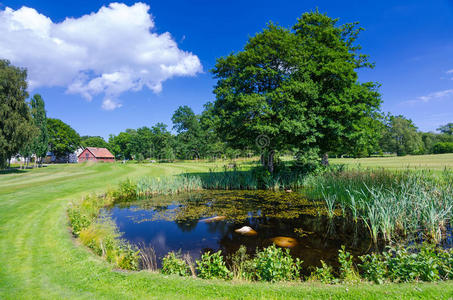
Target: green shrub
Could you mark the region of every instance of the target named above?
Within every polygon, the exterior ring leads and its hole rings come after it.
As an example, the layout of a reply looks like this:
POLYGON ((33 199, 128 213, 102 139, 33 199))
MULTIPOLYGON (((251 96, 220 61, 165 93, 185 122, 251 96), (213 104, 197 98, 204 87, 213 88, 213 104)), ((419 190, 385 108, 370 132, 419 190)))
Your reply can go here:
POLYGON ((421 247, 419 252, 410 252, 406 249, 396 248, 398 249, 393 249, 383 254, 388 264, 388 276, 392 281, 401 282, 409 282, 417 280, 428 281, 436 281, 440 279, 439 270, 444 264, 441 260, 441 256, 439 256, 435 249, 435 246, 431 246, 426 244, 421 247))
POLYGON ((70 224, 72 228, 72 231, 74 235, 78 236, 82 230, 88 227, 91 223, 91 219, 87 216, 81 213, 79 207, 71 207, 68 211, 68 215, 70 224))
POLYGON ((201 260, 196 260, 198 275, 199 277, 205 279, 219 278, 220 279, 230 279, 232 275, 226 266, 220 251, 212 254, 208 251, 202 255, 201 260))
POLYGON ((453 153, 453 142, 439 142, 434 145, 432 150, 434 154, 452 153, 453 153))
POLYGON ((189 267, 185 261, 181 258, 180 254, 178 254, 174 252, 169 252, 162 260, 162 268, 161 272, 164 274, 169 275, 190 276, 190 271, 189 267))
POLYGON ((118 267, 122 269, 131 270, 138 270, 139 260, 139 253, 140 251, 136 249, 129 244, 124 242, 121 242, 117 250, 117 254, 116 261, 118 267))
POLYGON ((333 274, 332 273, 332 267, 327 265, 322 259, 321 261, 322 266, 321 268, 317 267, 311 274, 309 278, 309 280, 314 280, 319 281, 326 284, 331 284, 336 282, 335 278, 333 274))
POLYGON ((340 268, 340 279, 347 283, 354 283, 360 280, 360 278, 355 269, 353 263, 353 257, 350 253, 345 250, 345 246, 343 245, 339 251, 338 260, 339 260, 340 268))
POLYGON ((258 280, 269 281, 273 282, 294 280, 299 278, 302 261, 298 259, 294 260, 291 256, 288 249, 283 249, 273 245, 258 252, 254 260, 256 271, 256 276, 258 280))
POLYGON ((374 282, 378 284, 382 284, 385 280, 387 275, 387 266, 386 261, 384 261, 382 255, 375 253, 371 253, 373 254, 369 254, 358 257, 362 262, 362 264, 358 264, 362 271, 363 277, 368 280, 374 282))
POLYGON ((117 198, 124 201, 125 200, 131 200, 136 198, 137 194, 137 184, 130 179, 126 179, 126 180, 121 182, 119 186, 119 190, 117 194, 117 198))

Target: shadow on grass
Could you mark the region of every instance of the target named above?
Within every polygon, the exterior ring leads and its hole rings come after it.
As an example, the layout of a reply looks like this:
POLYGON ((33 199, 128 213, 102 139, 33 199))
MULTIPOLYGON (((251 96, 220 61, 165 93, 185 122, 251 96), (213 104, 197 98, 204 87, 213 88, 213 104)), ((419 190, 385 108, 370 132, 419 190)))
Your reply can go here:
POLYGON ((9 174, 16 174, 25 173, 29 171, 29 169, 10 168, 8 169, 4 169, 0 170, 0 175, 9 174))

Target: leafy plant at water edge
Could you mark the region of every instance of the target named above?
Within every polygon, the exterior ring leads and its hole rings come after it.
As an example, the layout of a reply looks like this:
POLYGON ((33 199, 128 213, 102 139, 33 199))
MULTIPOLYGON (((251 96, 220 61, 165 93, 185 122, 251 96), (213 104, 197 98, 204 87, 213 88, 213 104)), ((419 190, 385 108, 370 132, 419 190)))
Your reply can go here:
POLYGON ((296 257, 295 261, 291 256, 288 249, 283 249, 273 245, 258 252, 254 260, 256 271, 257 280, 271 281, 271 282, 295 280, 295 279, 299 278, 302 261, 296 257))
POLYGON ((340 264, 340 279, 347 283, 354 283, 360 281, 360 278, 354 267, 353 262, 353 257, 350 253, 345 250, 345 246, 343 245, 339 251, 338 260, 340 264))
POLYGON ((196 260, 198 275, 199 277, 205 279, 210 279, 214 278, 223 279, 231 279, 232 275, 226 266, 220 251, 212 254, 208 251, 202 255, 201 260, 196 260))
POLYGON ((374 282, 378 284, 382 284, 385 280, 387 276, 387 265, 385 261, 383 261, 383 256, 377 253, 368 254, 359 257, 363 264, 359 264, 360 269, 361 267, 363 277, 368 280, 374 282))
POLYGON ((255 266, 253 261, 247 253, 247 249, 245 246, 241 245, 239 249, 231 257, 231 269, 233 273, 233 278, 241 280, 253 280, 255 276, 255 266))
POLYGON ((164 274, 169 275, 173 275, 186 276, 190 275, 190 271, 189 267, 185 261, 181 258, 180 254, 178 254, 174 252, 169 252, 162 260, 162 268, 161 272, 164 274))
POLYGON ((322 259, 321 262, 322 266, 320 268, 316 267, 315 271, 312 272, 309 277, 308 280, 314 280, 319 281, 326 284, 330 284, 335 283, 336 279, 332 273, 333 270, 331 266, 328 266, 322 259))

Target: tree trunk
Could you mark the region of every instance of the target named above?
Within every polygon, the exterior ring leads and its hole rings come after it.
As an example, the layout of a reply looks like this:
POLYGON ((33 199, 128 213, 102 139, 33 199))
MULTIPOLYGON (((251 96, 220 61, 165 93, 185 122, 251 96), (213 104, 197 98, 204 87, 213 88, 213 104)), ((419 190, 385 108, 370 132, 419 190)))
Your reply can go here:
POLYGON ((328 155, 326 152, 323 157, 321 162, 323 166, 328 166, 329 164, 329 160, 328 155))
POLYGON ((275 153, 272 149, 272 151, 266 152, 261 154, 261 162, 262 166, 266 167, 267 170, 271 173, 275 172, 274 171, 274 159, 275 153))

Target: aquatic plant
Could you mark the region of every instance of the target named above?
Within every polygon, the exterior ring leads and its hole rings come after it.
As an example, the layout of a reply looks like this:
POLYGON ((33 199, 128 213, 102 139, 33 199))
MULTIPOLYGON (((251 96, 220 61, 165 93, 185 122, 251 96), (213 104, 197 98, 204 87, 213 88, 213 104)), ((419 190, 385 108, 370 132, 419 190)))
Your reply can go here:
POLYGON ((161 272, 164 274, 169 275, 173 275, 186 276, 190 275, 190 269, 188 265, 184 259, 182 258, 180 253, 170 252, 162 259, 162 267, 161 272))
POLYGON ((255 272, 257 280, 274 282, 295 280, 299 278, 302 262, 299 258, 293 259, 289 252, 289 249, 280 248, 274 245, 272 245, 258 252, 254 260, 255 268, 255 272))
POLYGON ((349 252, 345 250, 345 246, 343 244, 339 250, 338 259, 340 266, 340 278, 343 282, 348 283, 355 283, 361 280, 353 264, 353 257, 349 252))
POLYGON ((196 261, 197 266, 198 276, 203 279, 211 279, 215 278, 222 279, 231 279, 232 275, 226 266, 220 251, 216 252, 212 254, 208 251, 202 255, 201 260, 196 261))
POLYGON ((234 279, 243 280, 253 280, 255 276, 255 266, 252 258, 247 253, 247 248, 242 244, 239 249, 232 255, 230 260, 231 264, 230 268, 232 271, 234 279))
POLYGON ((331 216, 333 198, 342 211, 343 216, 351 215, 354 221, 362 219, 370 229, 370 233, 375 243, 381 238, 388 242, 410 235, 420 231, 424 234, 425 238, 437 243, 442 239, 442 232, 453 215, 453 176, 451 171, 445 171, 439 175, 424 171, 415 172, 411 171, 395 172, 380 170, 349 170, 341 172, 328 172, 307 178, 306 183, 306 195, 313 199, 323 199, 326 203, 327 210, 331 216))
POLYGON ((142 242, 137 245, 139 252, 140 259, 139 262, 139 268, 143 270, 148 270, 155 271, 158 269, 157 266, 157 257, 154 248, 150 245, 146 245, 146 244, 142 242))
POLYGON ((313 271, 310 275, 308 279, 310 281, 319 281, 326 284, 331 284, 336 282, 336 280, 333 274, 333 268, 325 263, 322 259, 321 262, 322 266, 320 267, 316 267, 315 271, 313 271))

